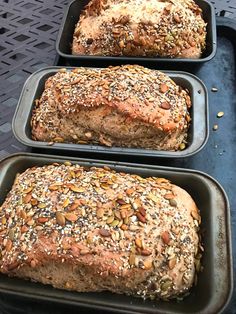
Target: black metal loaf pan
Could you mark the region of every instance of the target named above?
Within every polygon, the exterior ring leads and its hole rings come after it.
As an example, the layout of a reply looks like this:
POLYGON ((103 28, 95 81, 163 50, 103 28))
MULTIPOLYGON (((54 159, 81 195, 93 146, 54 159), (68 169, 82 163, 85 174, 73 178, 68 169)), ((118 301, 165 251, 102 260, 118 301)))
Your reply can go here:
POLYGON ((146 165, 130 164, 118 162, 99 161, 84 159, 78 159, 67 157, 63 157, 28 154, 16 154, 8 157, 0 163, 0 205, 3 202, 14 181, 16 173, 20 173, 30 167, 43 165, 55 162, 63 162, 67 160, 86 166, 108 166, 118 171, 138 174, 144 177, 155 176, 168 178, 174 183, 180 186, 189 192, 194 199, 201 213, 202 221, 201 229, 203 234, 203 245, 205 249, 202 260, 203 270, 198 276, 198 282, 196 286, 191 289, 190 295, 180 302, 173 300, 168 302, 144 300, 128 296, 112 294, 108 292, 88 293, 78 293, 55 289, 49 285, 45 285, 14 278, 10 278, 4 275, 0 275, 0 293, 16 295, 21 297, 67 304, 75 305, 81 308, 84 307, 97 310, 121 313, 139 313, 174 314, 195 313, 193 314, 220 313, 225 308, 231 296, 232 290, 232 262, 231 243, 230 220, 230 210, 228 200, 223 189, 213 178, 199 171, 176 168, 161 167, 146 165))
MULTIPOLYGON (((152 157, 158 157, 179 158, 192 156, 203 148, 207 141, 208 137, 208 99, 206 87, 195 75, 184 72, 178 71, 163 71, 168 75, 179 85, 189 90, 192 102, 192 106, 190 113, 192 120, 188 134, 188 140, 187 148, 182 151, 163 151, 133 148, 109 147, 98 145, 86 144, 88 145, 63 143, 56 143, 49 148, 53 150, 59 150, 79 152, 102 153, 105 155, 112 154, 152 157)), ((31 129, 30 122, 35 100, 39 98, 43 92, 46 79, 56 73, 61 67, 49 67, 40 70, 31 75, 26 82, 23 88, 15 114, 13 118, 12 127, 15 137, 22 143, 28 146, 43 149, 48 149, 49 147, 47 142, 35 141, 31 139, 31 129)), ((68 70, 73 68, 67 67, 68 70)))
POLYGON ((72 55, 71 49, 72 45, 74 29, 79 19, 81 12, 85 5, 89 3, 89 0, 75 0, 69 4, 64 16, 61 27, 59 31, 56 43, 56 49, 58 54, 66 59, 70 65, 77 66, 83 64, 80 62, 89 62, 91 66, 95 62, 98 67, 100 62, 109 62, 110 65, 115 62, 124 63, 142 62, 175 63, 192 63, 196 64, 208 61, 214 57, 216 52, 216 26, 214 9, 211 3, 207 1, 203 0, 195 0, 195 1, 203 11, 203 17, 207 24, 207 28, 206 49, 201 58, 199 59, 191 59, 171 58, 149 57, 129 57, 123 56, 119 57, 111 56, 99 56, 77 55, 72 55))

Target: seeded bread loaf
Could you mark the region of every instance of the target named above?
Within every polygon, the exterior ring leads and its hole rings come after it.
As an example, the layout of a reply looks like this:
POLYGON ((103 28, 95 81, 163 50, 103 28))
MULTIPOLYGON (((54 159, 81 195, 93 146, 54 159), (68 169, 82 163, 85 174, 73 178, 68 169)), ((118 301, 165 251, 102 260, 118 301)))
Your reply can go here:
POLYGON ((1 252, 0 269, 2 273, 52 285, 57 288, 80 291, 78 292, 108 290, 113 292, 153 299, 157 298, 168 299, 187 292, 193 283, 195 275, 195 265, 199 266, 200 246, 198 231, 200 220, 199 212, 193 200, 187 192, 165 179, 153 177, 143 178, 138 175, 114 172, 108 168, 86 168, 68 163, 62 164, 55 164, 27 169, 24 173, 18 175, 13 186, 1 208, 0 215, 1 226, 0 233, 0 244, 1 252))
POLYGON ((135 65, 128 65, 102 69, 86 68, 78 68, 71 71, 63 70, 48 78, 45 85, 45 89, 40 99, 36 101, 36 105, 32 115, 32 138, 38 141, 80 143, 94 143, 108 146, 129 147, 137 147, 161 150, 178 150, 181 143, 186 142, 188 126, 190 119, 188 109, 191 105, 191 101, 187 91, 179 86, 164 73, 135 65))
POLYGON ((199 58, 204 50, 206 43, 206 24, 202 17, 202 9, 192 0, 131 0, 91 0, 82 13, 74 31, 72 49, 72 53, 76 55, 130 56, 153 56, 183 58, 199 58))

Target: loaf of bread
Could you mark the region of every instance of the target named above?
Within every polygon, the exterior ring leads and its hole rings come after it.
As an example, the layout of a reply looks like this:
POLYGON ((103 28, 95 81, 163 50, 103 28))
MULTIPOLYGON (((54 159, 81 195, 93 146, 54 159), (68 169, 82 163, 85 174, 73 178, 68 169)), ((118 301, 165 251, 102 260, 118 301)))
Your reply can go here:
POLYGON ((72 48, 72 53, 76 55, 128 56, 139 56, 181 58, 199 58, 204 50, 206 45, 206 24, 202 17, 202 9, 192 0, 121 0, 91 0, 83 11, 77 24, 74 32, 72 48))
POLYGON ((1 250, 0 269, 2 273, 51 285, 58 288, 83 292, 108 290, 113 292, 154 299, 158 298, 167 299, 175 297, 187 292, 194 282, 196 268, 199 268, 200 244, 198 233, 200 218, 199 212, 193 200, 186 191, 163 178, 152 177, 144 178, 134 174, 120 173, 113 171, 107 167, 101 168, 86 168, 66 162, 65 164, 55 164, 31 168, 18 175, 13 186, 0 210, 0 246, 1 250))
POLYGON ((137 147, 161 150, 178 150, 181 144, 186 141, 190 118, 188 110, 192 104, 187 91, 179 86, 164 73, 139 66, 126 65, 101 69, 87 68, 78 68, 71 71, 63 70, 48 78, 45 85, 45 89, 40 99, 36 101, 36 105, 33 111, 31 124, 32 128, 32 139, 39 141, 75 143, 94 143, 108 146, 129 147, 137 147))

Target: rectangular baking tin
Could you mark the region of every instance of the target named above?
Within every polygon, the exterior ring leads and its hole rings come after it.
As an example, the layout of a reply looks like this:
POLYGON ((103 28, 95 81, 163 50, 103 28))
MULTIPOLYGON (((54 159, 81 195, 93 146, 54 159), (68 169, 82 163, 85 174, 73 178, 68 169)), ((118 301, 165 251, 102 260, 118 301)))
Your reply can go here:
POLYGON ((155 62, 162 63, 166 62, 171 63, 200 63, 208 61, 214 57, 216 52, 216 26, 214 9, 211 3, 207 1, 199 0, 194 0, 203 11, 203 17, 207 24, 207 28, 206 49, 201 58, 199 59, 168 58, 152 57, 146 57, 106 56, 73 55, 71 51, 74 30, 77 23, 79 19, 81 12, 86 4, 88 4, 89 0, 75 0, 69 4, 64 16, 61 27, 59 31, 56 43, 56 49, 58 54, 63 57, 68 61, 70 65, 82 65, 83 62, 89 62, 90 65, 94 65, 99 66, 99 62, 109 62, 110 65, 113 62, 125 63, 142 62, 155 62))
POLYGON ((232 257, 231 246, 230 213, 229 203, 226 194, 220 185, 211 177, 201 172, 194 170, 188 170, 181 168, 175 168, 123 163, 117 162, 100 161, 85 159, 78 159, 67 157, 50 156, 31 154, 17 154, 8 157, 0 163, 0 204, 2 204, 13 183, 16 173, 20 173, 29 167, 40 166, 56 162, 62 162, 69 160, 84 166, 107 166, 118 171, 138 174, 144 177, 149 177, 151 176, 168 178, 175 184, 179 185, 190 193, 200 210, 202 219, 201 229, 203 233, 203 245, 205 249, 202 261, 203 270, 198 276, 198 282, 196 286, 191 289, 191 293, 183 301, 179 302, 172 300, 168 302, 145 300, 123 295, 113 294, 108 292, 84 293, 72 292, 56 289, 50 286, 14 278, 10 278, 4 275, 0 275, 0 292, 25 297, 63 303, 112 312, 123 313, 139 313, 174 314, 195 313, 193 314, 220 313, 225 308, 231 296, 232 290, 232 257))
MULTIPOLYGON (((203 148, 207 141, 209 132, 208 127, 208 99, 207 90, 202 81, 192 74, 179 71, 163 71, 168 75, 179 85, 189 90, 192 102, 192 107, 190 111, 192 120, 188 134, 188 143, 187 148, 182 151, 163 151, 135 148, 108 147, 94 144, 84 144, 56 143, 49 147, 54 150, 58 150, 95 153, 112 154, 139 156, 179 158, 192 156, 203 148)), ((54 75, 61 67, 47 67, 49 68, 42 69, 32 74, 27 80, 23 88, 14 117, 13 118, 12 127, 15 137, 22 143, 28 146, 43 149, 49 149, 48 142, 34 141, 31 137, 31 130, 30 121, 35 99, 39 99, 43 91, 46 79, 50 76, 54 75)), ((68 70, 73 68, 67 67, 68 70)))

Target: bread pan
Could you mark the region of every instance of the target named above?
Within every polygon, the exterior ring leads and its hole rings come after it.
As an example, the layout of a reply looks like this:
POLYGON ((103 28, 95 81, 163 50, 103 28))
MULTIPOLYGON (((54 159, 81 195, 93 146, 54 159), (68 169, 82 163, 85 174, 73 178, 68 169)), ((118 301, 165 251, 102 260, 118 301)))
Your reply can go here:
POLYGON ((66 160, 85 166, 107 166, 118 171, 138 174, 144 177, 154 176, 159 177, 164 177, 169 179, 189 192, 195 201, 201 213, 202 220, 201 229, 203 236, 202 242, 205 250, 202 258, 203 271, 198 274, 198 280, 197 285, 192 288, 189 295, 179 302, 172 300, 168 302, 158 301, 144 300, 129 296, 114 294, 108 292, 84 293, 72 292, 56 289, 50 286, 31 282, 15 278, 10 278, 5 275, 0 275, 0 292, 17 295, 21 297, 74 305, 106 311, 121 313, 138 313, 177 314, 192 313, 196 314, 201 313, 220 313, 226 306, 231 296, 232 290, 232 262, 229 202, 225 193, 221 186, 211 177, 199 171, 176 168, 103 161, 84 159, 79 159, 67 157, 49 156, 25 153, 10 156, 0 163, 0 205, 2 204, 13 183, 16 173, 20 173, 29 167, 40 166, 56 162, 63 162, 66 160))
POLYGON ((62 21, 61 27, 59 31, 56 43, 56 48, 57 52, 60 56, 65 58, 69 63, 71 65, 75 66, 88 64, 88 61, 92 65, 101 66, 98 64, 102 62, 104 63, 109 62, 109 64, 117 62, 121 63, 144 62, 173 63, 194 63, 194 64, 203 62, 208 61, 214 57, 216 52, 216 28, 215 15, 214 8, 210 2, 203 0, 195 0, 196 4, 202 9, 203 13, 203 17, 207 24, 207 28, 206 49, 201 58, 199 59, 166 58, 154 57, 129 57, 123 56, 119 57, 105 56, 72 55, 71 49, 72 45, 73 37, 74 30, 84 6, 88 4, 89 0, 75 0, 69 4, 62 21))
MULTIPOLYGON (((176 83, 189 90, 192 102, 192 106, 190 113, 192 120, 188 134, 188 144, 186 149, 182 151, 163 151, 135 148, 107 147, 99 145, 87 144, 82 144, 56 143, 49 147, 47 142, 35 141, 31 139, 31 128, 30 123, 32 110, 34 106, 35 99, 38 99, 41 95, 44 89, 45 82, 48 77, 55 74, 61 67, 50 67, 40 70, 31 75, 26 82, 23 88, 13 120, 12 128, 15 136, 20 142, 28 146, 43 149, 47 149, 68 151, 96 153, 101 153, 105 155, 109 154, 130 155, 137 156, 179 158, 190 156, 196 153, 202 149, 206 143, 208 138, 208 99, 206 87, 197 77, 191 74, 179 71, 177 72, 163 71, 173 79, 176 83)), ((66 69, 73 69, 69 67, 66 69)))

